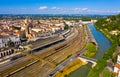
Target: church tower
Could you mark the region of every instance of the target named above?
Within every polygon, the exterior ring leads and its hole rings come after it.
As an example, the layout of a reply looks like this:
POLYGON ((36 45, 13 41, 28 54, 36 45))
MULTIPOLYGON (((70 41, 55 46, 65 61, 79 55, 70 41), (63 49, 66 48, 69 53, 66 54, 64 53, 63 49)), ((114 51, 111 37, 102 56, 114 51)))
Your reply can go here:
POLYGON ((30 29, 29 24, 30 26, 31 21, 29 17, 24 20, 25 32, 26 38, 27 36, 29 40, 31 38, 30 29))

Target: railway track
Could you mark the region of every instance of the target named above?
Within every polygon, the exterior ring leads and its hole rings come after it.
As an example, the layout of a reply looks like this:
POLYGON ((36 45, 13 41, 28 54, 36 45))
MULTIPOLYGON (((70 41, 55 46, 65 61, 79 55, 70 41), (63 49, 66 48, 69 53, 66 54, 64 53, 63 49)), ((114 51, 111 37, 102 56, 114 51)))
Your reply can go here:
MULTIPOLYGON (((65 50, 65 48, 69 48, 72 47, 73 45, 71 44, 75 44, 73 43, 77 42, 77 45, 80 45, 83 40, 83 39, 80 40, 79 38, 83 35, 79 34, 75 39, 70 42, 66 43, 69 45, 64 48, 65 50), (76 41, 77 39, 79 41, 76 41), (70 46, 70 47, 69 47, 69 46, 70 46)), ((52 61, 56 63, 58 62, 55 62, 55 59, 53 59, 54 57, 51 59, 47 59, 52 62, 52 61)), ((58 53, 62 53, 62 51, 60 51, 58 52, 54 54, 52 54, 54 55, 58 53)), ((81 33, 81 31, 78 32, 81 33)), ((73 54, 74 54, 74 53, 73 52, 73 54)), ((59 56, 58 57, 59 59, 59 56)), ((61 55, 61 57, 62 57, 62 56, 61 55)), ((48 56, 48 58, 49 58, 49 57, 48 56)), ((56 59, 56 61, 57 61, 57 60, 56 59)), ((63 50, 63 49, 62 49, 62 50, 63 50)), ((51 55, 51 56, 52 56, 52 55, 51 55)))
MULTIPOLYGON (((72 40, 71 42, 69 41, 67 41, 62 44, 56 48, 54 48, 54 51, 53 51, 49 54, 48 55, 43 57, 43 59, 47 60, 54 63, 58 63, 56 60, 59 58, 57 57, 50 57, 52 56, 62 52, 62 50, 63 50, 70 47, 70 45, 71 47, 73 43, 77 41, 75 40, 79 40, 82 35, 81 36, 81 31, 79 31, 79 35, 72 40), (53 60, 53 58, 54 58, 54 59, 53 60)), ((31 64, 32 65, 37 63, 38 62, 31 64)), ((79 43, 80 45, 80 43, 82 40, 82 38, 79 43)), ((39 56, 41 55, 36 55, 39 56)))
MULTIPOLYGON (((45 58, 45 60, 51 61, 50 62, 52 62, 52 63, 59 63, 59 62, 56 62, 57 59, 60 58, 62 55, 60 57, 59 56, 58 57, 54 55, 56 55, 62 53, 63 51, 60 50, 60 51, 57 51, 58 52, 54 51, 54 52, 57 52, 45 58), (54 56, 52 57, 52 56, 54 56), (55 56, 55 57, 54 57, 55 56)), ((70 47, 73 46, 72 44, 74 44, 74 43, 77 40, 80 40, 76 38, 81 37, 81 36, 75 37, 74 40, 72 40, 71 42, 69 41, 66 42, 68 45, 72 45, 70 47)), ((69 46, 63 45, 63 48, 66 49, 66 48, 69 48, 69 46)), ((60 48, 61 49, 62 48, 61 46, 58 49, 60 48)), ((77 45, 79 45, 77 44, 77 45)), ((80 34, 81 35, 81 34, 80 34)), ((62 49, 63 50, 63 49, 62 49)))

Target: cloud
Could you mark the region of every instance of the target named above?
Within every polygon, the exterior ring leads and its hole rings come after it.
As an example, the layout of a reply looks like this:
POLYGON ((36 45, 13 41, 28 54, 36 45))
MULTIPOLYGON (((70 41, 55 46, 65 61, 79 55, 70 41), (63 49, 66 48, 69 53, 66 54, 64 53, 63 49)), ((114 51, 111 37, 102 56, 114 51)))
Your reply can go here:
POLYGON ((39 10, 44 10, 48 8, 47 6, 41 6, 40 5, 39 10))
POLYGON ((77 11, 86 11, 90 9, 86 8, 75 8, 72 10, 77 11))
POLYGON ((55 7, 50 8, 53 10, 60 10, 62 8, 55 7))
POLYGON ((82 11, 87 11, 89 9, 87 8, 82 8, 82 11))
MULTIPOLYGON (((70 14, 68 13, 73 14, 113 14, 120 13, 120 10, 117 11, 113 10, 105 10, 93 9, 85 8, 87 7, 81 8, 80 7, 74 8, 69 8, 57 7, 53 6, 55 7, 48 8, 47 6, 42 6, 38 8, 41 10, 49 9, 45 11, 45 12, 49 13, 53 13, 60 14, 58 13, 62 14, 65 13, 66 14, 70 14)), ((43 12, 43 13, 44 13, 44 12, 43 12)))
POLYGON ((77 11, 81 10, 81 8, 75 8, 72 10, 77 11))
POLYGON ((54 9, 52 10, 57 9, 57 7, 53 7, 50 9, 54 9))

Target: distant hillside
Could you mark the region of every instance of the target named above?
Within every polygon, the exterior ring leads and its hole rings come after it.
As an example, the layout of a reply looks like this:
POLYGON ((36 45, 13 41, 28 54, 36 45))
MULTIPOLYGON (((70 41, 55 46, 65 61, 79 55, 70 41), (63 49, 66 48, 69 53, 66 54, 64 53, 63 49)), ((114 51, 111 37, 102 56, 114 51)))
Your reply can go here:
POLYGON ((120 13, 119 15, 113 16, 107 16, 109 17, 99 19, 97 23, 95 23, 96 26, 100 28, 98 29, 107 29, 109 31, 116 30, 120 30, 120 13))
POLYGON ((95 24, 96 27, 101 31, 103 31, 103 33, 111 36, 111 39, 115 40, 116 38, 116 42, 120 45, 120 13, 119 15, 111 16, 110 16, 103 18, 99 19, 95 24))

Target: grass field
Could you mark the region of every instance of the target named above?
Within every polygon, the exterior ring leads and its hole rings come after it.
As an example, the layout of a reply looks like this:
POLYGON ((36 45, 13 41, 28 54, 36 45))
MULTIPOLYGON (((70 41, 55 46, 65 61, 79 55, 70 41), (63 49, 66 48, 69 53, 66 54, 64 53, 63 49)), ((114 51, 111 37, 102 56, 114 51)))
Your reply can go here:
POLYGON ((88 64, 83 65, 76 70, 69 74, 68 77, 87 77, 87 76, 89 72, 92 68, 91 65, 91 63, 86 63, 88 64))
POLYGON ((84 62, 83 62, 79 59, 75 59, 74 61, 67 65, 64 69, 57 72, 54 76, 55 77, 63 77, 67 76, 72 72, 81 66, 85 64, 84 62))
POLYGON ((88 43, 87 47, 86 45, 86 50, 83 55, 84 56, 92 58, 94 58, 97 52, 97 48, 96 45, 95 45, 92 43, 88 43))

